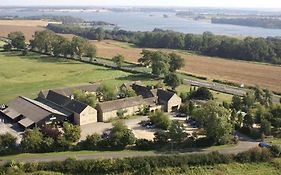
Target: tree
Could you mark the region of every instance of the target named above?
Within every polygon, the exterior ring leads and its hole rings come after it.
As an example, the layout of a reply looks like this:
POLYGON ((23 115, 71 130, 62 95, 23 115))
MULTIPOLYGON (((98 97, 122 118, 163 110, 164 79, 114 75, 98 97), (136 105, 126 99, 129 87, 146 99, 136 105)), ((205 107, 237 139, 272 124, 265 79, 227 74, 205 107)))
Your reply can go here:
POLYGON ((262 133, 268 136, 269 135, 271 134, 271 124, 268 120, 264 119, 261 121, 261 128, 260 129, 261 133, 262 133))
POLYGON ((191 99, 206 100, 211 100, 213 99, 213 95, 207 88, 203 87, 199 87, 196 91, 191 91, 189 97, 191 99))
POLYGON ((96 35, 96 39, 99 41, 103 40, 105 38, 106 34, 103 28, 102 27, 98 27, 95 31, 96 35))
POLYGON ((244 105, 245 111, 247 111, 253 106, 255 102, 255 98, 254 94, 248 92, 246 95, 246 96, 243 97, 242 101, 244 105))
POLYGON ((272 92, 267 89, 265 89, 264 94, 265 106, 267 106, 268 107, 272 105, 272 96, 273 96, 272 92))
POLYGON ((119 94, 119 98, 122 98, 133 97, 137 95, 134 90, 130 87, 125 87, 127 88, 121 87, 120 86, 119 94))
POLYGON ((233 131, 233 128, 230 119, 230 112, 226 109, 211 101, 205 104, 201 107, 196 109, 195 110, 193 114, 194 119, 202 125, 205 131, 206 135, 207 138, 211 140, 216 144, 224 144, 228 143, 231 139, 231 135, 233 131))
POLYGON ((107 85, 102 85, 98 87, 97 91, 97 95, 99 99, 99 101, 108 101, 116 99, 117 96, 116 93, 115 89, 107 85))
POLYGON ((152 62, 152 60, 153 52, 152 52, 148 50, 142 50, 141 54, 142 56, 142 57, 138 59, 138 62, 144 65, 145 66, 150 66, 152 62))
POLYGON ((72 46, 74 53, 78 55, 81 60, 82 58, 82 56, 87 53, 87 49, 89 48, 89 44, 87 40, 81 37, 73 37, 72 42, 72 46))
POLYGON ((158 128, 160 129, 167 130, 169 127, 171 123, 171 121, 169 117, 169 116, 162 112, 156 111, 158 112, 152 113, 149 117, 150 121, 158 128))
POLYGON ((24 49, 26 46, 25 41, 25 37, 23 33, 21 32, 10 32, 12 33, 8 34, 8 38, 11 39, 11 43, 14 48, 19 49, 24 49))
POLYGON ((169 73, 171 74, 166 75, 164 79, 164 83, 169 86, 174 90, 181 84, 181 81, 178 76, 174 73, 169 73))
POLYGON ((162 61, 157 61, 159 62, 153 62, 152 64, 152 68, 151 66, 152 70, 152 74, 158 77, 162 75, 166 75, 169 71, 169 65, 166 63, 162 61))
POLYGON ((253 127, 254 121, 253 116, 250 114, 246 114, 244 117, 243 123, 243 127, 248 128, 249 128, 249 129, 253 127))
POLYGON ((170 67, 169 65, 169 70, 172 72, 176 72, 176 70, 178 70, 183 67, 185 66, 185 62, 183 58, 181 56, 174 53, 170 53, 169 55, 170 59, 169 63, 170 67))
POLYGON ((53 138, 49 137, 45 137, 42 141, 41 146, 41 152, 47 152, 54 151, 56 149, 55 146, 55 140, 53 138))
POLYGON ((236 95, 235 94, 232 98, 231 107, 237 111, 240 111, 242 107, 242 101, 240 97, 236 95))
POLYGON ((23 152, 40 152, 41 150, 41 145, 43 140, 43 136, 41 132, 40 132, 38 128, 34 128, 33 130, 29 129, 28 129, 24 132, 22 140, 20 145, 23 152))
POLYGON ((53 52, 55 39, 56 36, 55 33, 48 30, 43 30, 45 31, 39 31, 35 32, 33 39, 33 40, 30 41, 30 46, 31 44, 32 49, 38 50, 39 52, 43 52, 49 54, 51 54, 53 52))
POLYGON ((11 44, 5 44, 3 47, 4 51, 7 52, 11 51, 12 48, 11 44))
POLYGON ((63 125, 63 137, 67 140, 65 141, 69 141, 71 143, 77 142, 80 139, 81 135, 80 136, 81 132, 80 126, 71 124, 72 123, 65 122, 63 125))
POLYGON ((111 129, 109 134, 108 136, 108 140, 110 144, 111 148, 116 149, 124 149, 126 146, 134 144, 134 143, 136 139, 132 131, 133 130, 128 129, 126 125, 125 125, 121 122, 117 122, 113 124, 113 128, 111 129))
POLYGON ((94 108, 96 106, 97 102, 97 98, 95 94, 87 93, 81 92, 83 91, 75 90, 73 93, 74 99, 86 104, 94 108))
POLYGON ((0 155, 1 155, 5 154, 10 153, 16 150, 16 140, 18 139, 9 133, 5 133, 7 134, 0 134, 0 155))
POLYGON ((171 126, 169 128, 169 135, 172 142, 178 144, 182 143, 186 138, 187 136, 187 132, 186 134, 185 129, 183 125, 183 124, 178 121, 172 121, 171 126))
POLYGON ((168 142, 169 144, 169 137, 170 137, 168 132, 161 130, 157 131, 154 133, 154 143, 160 146, 163 146, 167 144, 168 142))
POLYGON ((42 133, 44 137, 49 137, 55 139, 53 140, 57 140, 57 139, 61 134, 61 133, 58 128, 55 127, 51 125, 46 125, 41 128, 41 133, 42 133))
POLYGON ((96 133, 95 134, 89 135, 85 138, 87 139, 81 142, 81 146, 83 149, 90 150, 97 150, 98 148, 98 146, 102 139, 100 135, 96 133))
POLYGON ((117 54, 119 55, 114 56, 112 59, 112 61, 116 64, 118 68, 121 68, 123 64, 125 59, 123 55, 117 54))
POLYGON ((86 51, 86 55, 88 58, 89 56, 92 63, 92 59, 96 56, 96 48, 93 44, 89 43, 87 45, 86 51))

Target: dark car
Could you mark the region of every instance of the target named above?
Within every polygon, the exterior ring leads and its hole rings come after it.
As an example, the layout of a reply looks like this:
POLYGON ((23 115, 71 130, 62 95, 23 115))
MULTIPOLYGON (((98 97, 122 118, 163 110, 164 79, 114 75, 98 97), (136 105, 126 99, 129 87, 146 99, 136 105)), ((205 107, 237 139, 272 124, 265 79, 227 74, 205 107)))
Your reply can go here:
POLYGON ((179 113, 175 116, 178 117, 187 117, 187 115, 183 113, 179 113))
POLYGON ((264 142, 260 142, 258 146, 262 148, 270 148, 272 146, 269 144, 264 142))

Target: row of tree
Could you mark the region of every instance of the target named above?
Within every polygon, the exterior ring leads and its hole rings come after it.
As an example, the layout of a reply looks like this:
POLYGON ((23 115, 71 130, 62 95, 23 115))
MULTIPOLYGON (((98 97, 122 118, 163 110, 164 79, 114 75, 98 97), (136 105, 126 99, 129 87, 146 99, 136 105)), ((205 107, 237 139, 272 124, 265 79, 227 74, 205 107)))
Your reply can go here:
POLYGON ((52 24, 48 25, 49 29, 59 33, 70 33, 85 37, 89 39, 94 39, 98 40, 109 39, 133 43, 140 47, 161 48, 180 49, 189 50, 201 53, 202 55, 215 56, 233 59, 262 62, 266 62, 276 64, 281 64, 281 39, 277 37, 257 38, 246 37, 245 39, 240 39, 231 37, 215 35, 209 32, 205 32, 201 35, 178 33, 180 32, 167 31, 159 29, 155 29, 151 32, 133 32, 116 29, 110 30, 105 30, 101 28, 86 28, 75 27, 75 28, 65 25, 57 25, 52 24))
POLYGON ((95 46, 91 44, 88 40, 85 39, 80 37, 73 37, 71 41, 70 41, 66 38, 60 35, 58 35, 51 31, 45 30, 43 31, 39 31, 35 32, 34 37, 30 42, 30 45, 32 49, 46 54, 50 54, 55 56, 74 57, 76 54, 81 60, 83 56, 86 56, 92 58, 96 55, 96 50, 95 46))

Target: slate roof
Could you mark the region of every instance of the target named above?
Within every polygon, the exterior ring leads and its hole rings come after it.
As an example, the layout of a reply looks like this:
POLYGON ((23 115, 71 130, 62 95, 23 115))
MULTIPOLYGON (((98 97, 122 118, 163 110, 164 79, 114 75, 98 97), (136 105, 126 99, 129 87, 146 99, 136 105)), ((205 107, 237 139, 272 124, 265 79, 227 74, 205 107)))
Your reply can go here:
POLYGON ((50 90, 47 95, 46 99, 58 105, 62 106, 70 102, 72 100, 69 97, 62 95, 52 90, 50 90))
POLYGON ((50 101, 61 107, 79 114, 89 105, 86 104, 72 99, 56 92, 52 90, 50 90, 48 94, 46 99, 49 101, 50 101))
POLYGON ((44 98, 39 97, 35 99, 35 100, 40 102, 54 109, 55 109, 68 116, 71 116, 73 112, 65 108, 64 108, 61 106, 55 103, 44 98))
POLYGON ((74 112, 79 114, 87 108, 89 106, 86 104, 75 100, 71 100, 69 103, 64 106, 66 108, 74 112))
POLYGON ((143 98, 147 98, 154 97, 154 95, 152 91, 151 92, 151 88, 136 84, 134 84, 133 83, 132 88, 135 92, 137 95, 141 95, 143 98))
POLYGON ((175 94, 175 93, 170 91, 161 89, 157 89, 157 95, 159 100, 164 101, 169 101, 175 94))
POLYGON ((107 112, 122 109, 126 108, 140 105, 144 104, 143 98, 141 96, 138 96, 134 97, 126 98, 110 101, 97 104, 97 107, 103 112, 107 112))

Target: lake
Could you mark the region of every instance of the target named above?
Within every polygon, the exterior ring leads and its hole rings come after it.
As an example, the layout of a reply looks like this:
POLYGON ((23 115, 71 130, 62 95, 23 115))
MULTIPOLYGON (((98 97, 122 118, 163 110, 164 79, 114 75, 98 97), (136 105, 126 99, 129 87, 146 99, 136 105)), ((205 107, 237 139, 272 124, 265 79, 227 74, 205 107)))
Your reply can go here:
POLYGON ((116 24, 122 29, 132 31, 151 31, 155 28, 170 30, 187 33, 201 34, 206 31, 209 31, 215 34, 221 35, 242 36, 267 37, 268 36, 281 36, 281 29, 269 29, 254 27, 237 26, 233 25, 219 24, 213 24, 209 22, 197 21, 190 20, 178 17, 174 13, 154 12, 114 12, 108 11, 104 12, 66 11, 68 12, 54 11, 23 11, 11 9, 0 11, 0 16, 15 15, 22 17, 26 16, 49 15, 59 15, 79 17, 86 20, 99 21, 103 21, 111 23, 116 24), (168 17, 166 18, 163 16, 165 13, 168 17))

